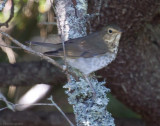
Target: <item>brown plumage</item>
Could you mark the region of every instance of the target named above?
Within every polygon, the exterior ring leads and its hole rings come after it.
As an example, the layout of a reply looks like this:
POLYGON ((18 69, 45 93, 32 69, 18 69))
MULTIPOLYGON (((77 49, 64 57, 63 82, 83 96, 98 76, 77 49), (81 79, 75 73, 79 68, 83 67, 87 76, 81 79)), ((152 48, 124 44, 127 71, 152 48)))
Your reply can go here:
MULTIPOLYGON (((119 28, 111 26, 107 26, 109 27, 106 27, 102 30, 98 32, 93 33, 85 37, 78 38, 74 39, 71 39, 65 42, 65 49, 67 60, 68 63, 73 67, 74 67, 78 69, 85 74, 88 74, 104 67, 108 65, 111 61, 115 59, 117 53, 119 42, 121 35, 121 31, 119 28)), ((30 44, 43 46, 52 48, 52 50, 44 53, 45 54, 51 56, 59 57, 63 57, 64 56, 62 43, 57 44, 47 43, 33 42, 29 42, 30 44)))

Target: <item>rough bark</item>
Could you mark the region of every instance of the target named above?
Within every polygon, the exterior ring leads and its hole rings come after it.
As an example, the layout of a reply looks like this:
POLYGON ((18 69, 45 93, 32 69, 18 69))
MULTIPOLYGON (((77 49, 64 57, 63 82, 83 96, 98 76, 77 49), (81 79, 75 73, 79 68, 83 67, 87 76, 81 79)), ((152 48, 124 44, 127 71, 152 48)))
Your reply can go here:
POLYGON ((148 0, 134 1, 126 0, 121 1, 110 1, 108 7, 109 8, 103 7, 102 10, 103 15, 102 19, 105 20, 105 17, 108 17, 108 23, 115 23, 119 25, 124 31, 120 44, 118 55, 115 61, 111 64, 104 70, 99 73, 108 79, 108 84, 114 94, 120 100, 142 116, 147 122, 147 125, 156 126, 160 125, 160 97, 159 99, 160 93, 160 59, 160 39, 157 37, 159 33, 159 23, 160 18, 158 13, 159 5, 159 1, 148 0))
POLYGON ((1 63, 0 66, 0 86, 7 86, 11 85, 18 86, 27 86, 36 84, 41 83, 50 84, 54 85, 55 84, 62 84, 67 80, 65 74, 62 72, 57 68, 49 63, 48 63, 44 61, 39 61, 41 62, 26 62, 13 64, 1 63))
MULTIPOLYGON (((62 115, 58 112, 53 112, 37 111, 39 112, 30 111, 16 112, 4 111, 0 113, 0 125, 15 125, 32 126, 69 126, 68 122, 66 122, 66 121, 62 115)), ((144 126, 144 122, 134 119, 136 120, 128 119, 130 120, 120 119, 116 119, 116 126, 144 126)), ((74 115, 72 114, 67 114, 71 121, 75 123, 74 120, 74 115)))

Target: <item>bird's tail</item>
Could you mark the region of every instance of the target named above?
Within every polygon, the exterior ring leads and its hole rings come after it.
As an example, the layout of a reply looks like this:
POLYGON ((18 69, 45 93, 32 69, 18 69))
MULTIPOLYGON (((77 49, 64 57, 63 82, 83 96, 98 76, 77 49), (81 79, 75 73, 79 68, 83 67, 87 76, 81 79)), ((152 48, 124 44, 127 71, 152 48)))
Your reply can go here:
POLYGON ((47 50, 43 52, 45 55, 50 56, 59 57, 63 57, 64 53, 63 52, 63 48, 61 43, 56 44, 50 43, 39 42, 31 41, 29 41, 25 42, 32 46, 40 46, 50 48, 52 49, 48 50, 47 50))
POLYGON ((59 44, 55 44, 51 43, 41 42, 30 41, 26 41, 26 43, 32 46, 40 46, 53 48, 57 48, 58 45, 61 45, 59 44))
MULTIPOLYGON (((53 52, 51 51, 56 52, 57 52, 61 50, 62 49, 63 51, 62 44, 60 43, 56 44, 52 43, 40 42, 30 41, 25 42, 30 45, 30 47, 31 45, 33 49, 37 51, 42 53, 47 52, 51 52, 49 51, 53 52), (41 47, 43 48, 40 48, 41 47)), ((47 54, 45 55, 49 55, 51 54, 47 54)))

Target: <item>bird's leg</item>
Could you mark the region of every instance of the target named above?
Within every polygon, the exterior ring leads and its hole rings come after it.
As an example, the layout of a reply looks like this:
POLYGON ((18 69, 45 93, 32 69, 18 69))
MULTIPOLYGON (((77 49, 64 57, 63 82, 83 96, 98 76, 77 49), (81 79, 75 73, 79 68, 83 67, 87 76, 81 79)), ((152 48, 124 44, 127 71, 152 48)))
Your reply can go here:
POLYGON ((85 79, 89 85, 92 91, 93 91, 93 96, 95 100, 96 97, 96 92, 92 84, 88 78, 89 78, 88 75, 84 75, 83 73, 83 75, 85 79))
POLYGON ((92 91, 93 91, 93 96, 95 100, 96 96, 96 92, 94 88, 92 83, 91 83, 89 79, 89 75, 85 74, 84 74, 78 70, 73 68, 72 68, 77 76, 79 77, 83 77, 89 85, 92 91))

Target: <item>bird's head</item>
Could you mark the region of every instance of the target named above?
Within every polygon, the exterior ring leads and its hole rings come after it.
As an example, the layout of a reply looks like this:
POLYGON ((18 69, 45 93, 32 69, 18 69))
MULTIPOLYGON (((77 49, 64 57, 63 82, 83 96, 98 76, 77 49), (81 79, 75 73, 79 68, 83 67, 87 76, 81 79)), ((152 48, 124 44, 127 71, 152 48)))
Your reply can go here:
POLYGON ((122 32, 123 31, 119 30, 121 29, 116 26, 106 26, 108 27, 104 28, 104 34, 103 39, 107 45, 109 49, 109 50, 113 52, 113 51, 117 51, 117 50, 119 43, 119 42, 122 32))

